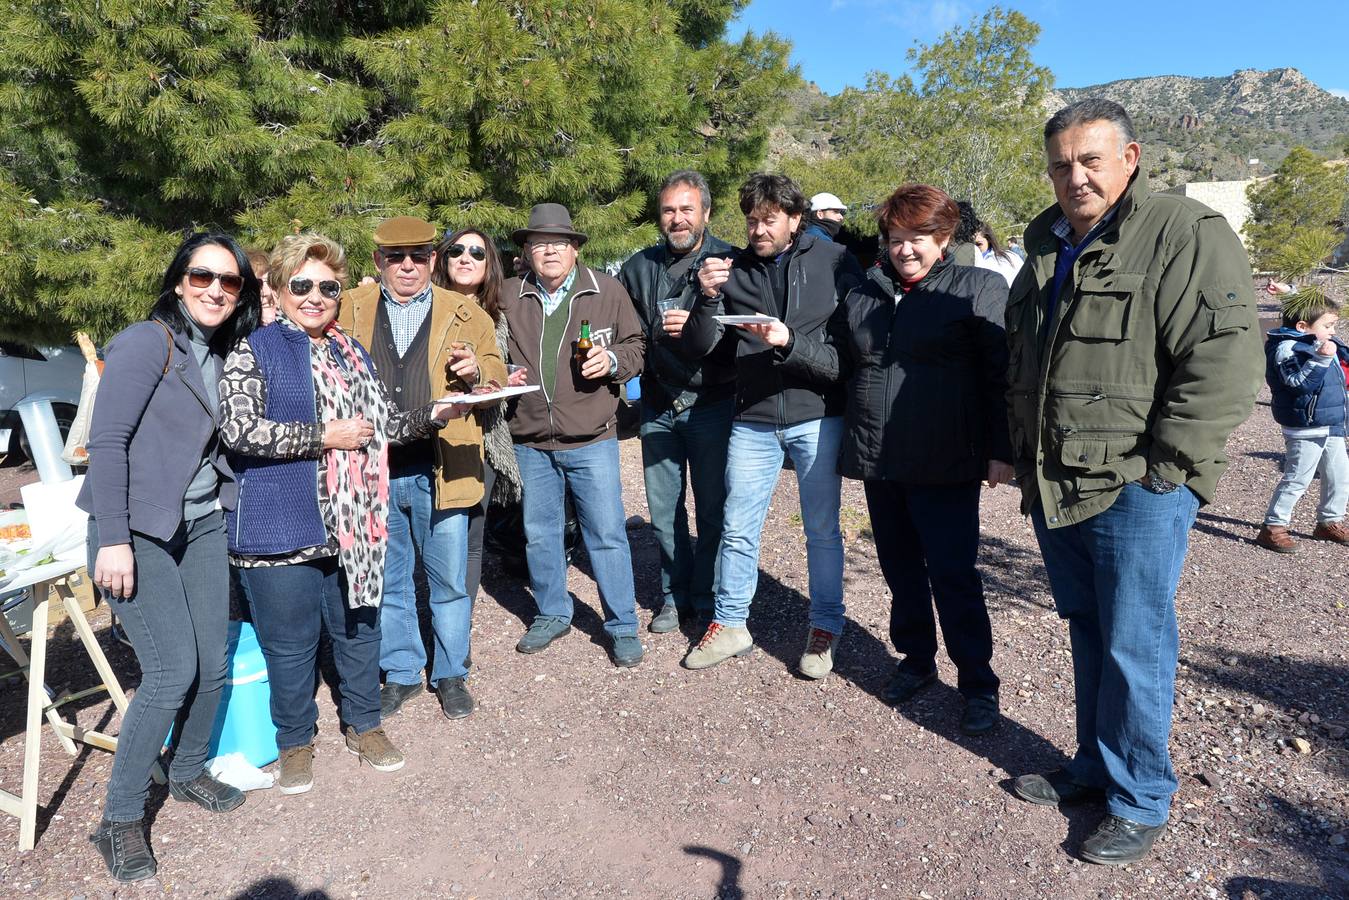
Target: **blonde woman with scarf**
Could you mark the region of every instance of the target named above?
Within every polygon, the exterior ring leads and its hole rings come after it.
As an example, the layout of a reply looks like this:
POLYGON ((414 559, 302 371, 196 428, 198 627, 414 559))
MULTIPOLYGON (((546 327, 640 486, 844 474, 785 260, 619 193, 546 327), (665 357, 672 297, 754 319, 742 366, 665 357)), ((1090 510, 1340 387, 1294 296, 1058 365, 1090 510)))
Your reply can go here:
POLYGON ((389 446, 428 435, 453 415, 455 407, 441 403, 401 412, 387 396, 364 347, 335 323, 347 271, 344 249, 321 234, 301 234, 285 238, 271 255, 268 277, 279 301, 277 320, 238 343, 227 359, 220 387, 223 443, 231 450, 240 488, 240 503, 226 519, 231 560, 240 570, 269 674, 272 716, 280 752, 280 792, 297 795, 312 788, 312 755, 317 711, 314 687, 320 631, 331 635, 341 697, 340 713, 348 750, 380 772, 400 770, 405 760, 381 727, 379 695, 380 611, 387 537, 389 446))

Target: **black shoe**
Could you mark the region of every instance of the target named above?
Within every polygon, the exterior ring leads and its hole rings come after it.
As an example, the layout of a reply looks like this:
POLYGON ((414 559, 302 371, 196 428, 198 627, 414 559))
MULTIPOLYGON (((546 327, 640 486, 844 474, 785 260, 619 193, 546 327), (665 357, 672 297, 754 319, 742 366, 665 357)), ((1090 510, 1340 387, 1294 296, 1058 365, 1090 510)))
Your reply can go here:
POLYGON ((1075 804, 1104 798, 1104 789, 1075 782, 1065 769, 1058 769, 1043 775, 1037 773, 1019 776, 1013 781, 1013 791, 1019 797, 1029 802, 1039 805, 1055 806, 1061 804, 1075 804))
POLYGON ((387 681, 382 687, 380 693, 380 706, 381 718, 387 718, 397 713, 409 698, 423 691, 423 684, 406 685, 390 681, 387 681))
POLYGON ((176 800, 194 803, 211 812, 227 812, 237 808, 243 804, 245 799, 242 791, 215 778, 203 770, 194 780, 181 782, 170 779, 169 788, 171 796, 176 800))
POLYGON ((541 615, 537 617, 515 647, 518 652, 529 654, 541 652, 557 639, 569 633, 571 629, 569 622, 554 617, 541 615))
POLYGON ((1102 865, 1125 865, 1139 861, 1147 856, 1155 842, 1166 829, 1166 822, 1152 827, 1117 816, 1108 814, 1082 845, 1081 857, 1089 862, 1102 865))
POLYGON ((666 602, 658 613, 654 616, 649 625, 649 630, 653 633, 662 634, 678 630, 680 623, 679 610, 673 602, 666 602))
POLYGON ((639 638, 634 635, 620 635, 612 639, 611 655, 614 665, 618 667, 633 667, 638 665, 644 657, 644 651, 639 638))
POLYGON ((435 691, 439 699, 443 714, 450 719, 457 719, 469 716, 474 710, 475 706, 474 701, 466 687, 465 678, 461 677, 443 678, 436 682, 435 691))
POLYGON ((103 819, 98 830, 89 837, 102 856, 112 877, 121 882, 133 882, 153 877, 157 870, 157 863, 145 834, 143 819, 132 822, 110 822, 103 819))
POLYGON ((965 708, 960 721, 960 729, 965 735, 976 736, 989 732, 1001 722, 998 697, 994 695, 974 695, 967 698, 965 708))
POLYGON ((938 676, 935 670, 923 675, 915 675, 899 668, 895 674, 882 692, 882 700, 888 704, 895 705, 906 701, 923 689, 937 682, 938 676))

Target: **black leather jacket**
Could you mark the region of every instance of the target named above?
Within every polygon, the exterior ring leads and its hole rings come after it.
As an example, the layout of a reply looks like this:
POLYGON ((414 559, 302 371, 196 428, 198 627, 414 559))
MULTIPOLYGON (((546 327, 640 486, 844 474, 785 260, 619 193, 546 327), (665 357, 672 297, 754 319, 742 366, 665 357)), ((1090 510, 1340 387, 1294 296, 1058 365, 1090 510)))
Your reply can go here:
POLYGON ((629 293, 646 335, 646 364, 641 377, 643 401, 662 410, 675 403, 682 408, 701 402, 711 402, 731 397, 734 387, 735 370, 728 360, 717 357, 695 358, 683 353, 682 339, 668 337, 662 329, 658 301, 685 296, 686 306, 691 303, 693 294, 688 289, 703 259, 710 255, 728 255, 735 252, 735 247, 706 232, 686 277, 673 281, 668 274, 669 260, 664 242, 637 252, 624 263, 617 277, 629 293))

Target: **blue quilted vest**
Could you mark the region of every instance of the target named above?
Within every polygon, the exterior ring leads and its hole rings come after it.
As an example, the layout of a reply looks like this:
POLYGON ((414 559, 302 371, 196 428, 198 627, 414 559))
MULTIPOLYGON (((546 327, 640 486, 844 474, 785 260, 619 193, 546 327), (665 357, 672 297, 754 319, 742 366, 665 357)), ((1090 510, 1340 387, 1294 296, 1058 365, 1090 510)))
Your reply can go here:
MULTIPOLYGON (((318 459, 279 459, 235 455, 231 457, 240 493, 235 509, 226 513, 229 550, 236 554, 254 556, 286 554, 326 543, 328 539, 318 501, 318 459)), ((248 339, 266 384, 265 417, 271 421, 318 423, 308 335, 278 322, 253 332, 248 339)))
POLYGON ((1266 380, 1271 389, 1271 412, 1276 422, 1289 428, 1328 427, 1332 436, 1344 436, 1346 431, 1346 383, 1341 361, 1349 358, 1349 349, 1336 341, 1337 356, 1320 371, 1320 377, 1298 387, 1290 387, 1283 382, 1274 358, 1278 345, 1285 340, 1295 340, 1294 355, 1285 365, 1299 368, 1315 355, 1315 337, 1283 326, 1268 333, 1266 345, 1266 380))

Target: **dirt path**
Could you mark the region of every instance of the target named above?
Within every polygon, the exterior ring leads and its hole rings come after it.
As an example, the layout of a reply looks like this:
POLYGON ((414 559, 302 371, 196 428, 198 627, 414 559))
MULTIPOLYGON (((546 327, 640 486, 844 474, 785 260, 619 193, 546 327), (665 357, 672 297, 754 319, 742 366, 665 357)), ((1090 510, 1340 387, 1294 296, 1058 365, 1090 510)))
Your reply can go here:
MULTIPOLYGON (((1250 543, 1279 465, 1281 442, 1263 404, 1230 443, 1234 464, 1215 504, 1201 511, 1179 594, 1182 656, 1172 748, 1181 785, 1168 834, 1148 862, 1117 871, 1081 864, 1070 855, 1103 812, 1098 806, 1065 813, 1018 802, 1006 788, 1010 776, 1059 764, 1072 741, 1072 682, 1065 625, 1053 613, 1034 539, 1008 488, 985 494, 983 557, 1007 722, 991 736, 972 740, 958 733, 954 670, 940 659, 943 684, 897 710, 876 699, 893 663, 887 637, 888 598, 868 535, 860 485, 845 482, 848 623, 838 673, 820 684, 800 680, 792 671, 804 639, 806 571, 792 475, 783 475, 765 536, 760 590, 750 623, 759 651, 698 674, 679 668, 685 637, 644 635, 648 659, 636 670, 614 670, 602 649, 594 583, 574 570, 578 631, 537 657, 513 652, 531 606, 524 586, 493 570, 475 617, 473 690, 481 705, 471 719, 447 723, 431 695, 415 698, 387 727, 409 758, 403 772, 378 776, 344 752, 329 691, 322 690, 315 789, 307 795, 252 794, 240 811, 217 819, 169 800, 156 814, 152 834, 161 865, 158 880, 120 889, 107 878, 85 835, 95 826, 112 757, 87 750, 72 770, 55 740, 45 739, 39 849, 17 853, 17 820, 0 816, 0 896, 479 897, 1316 897, 1349 895, 1349 747, 1343 734, 1349 722, 1349 549, 1308 541, 1296 557, 1278 557, 1250 543), (1310 755, 1283 748, 1295 736, 1310 742, 1310 755)), ((20 780, 22 693, 13 681, 0 685, 0 783, 13 789, 20 780)), ((649 528, 631 530, 643 623, 656 603, 656 559, 649 528)), ((52 643, 53 686, 90 684, 68 629, 52 643)), ((645 516, 637 444, 623 444, 625 500, 629 514, 645 516)), ((77 713, 81 724, 112 723, 109 703, 93 703, 77 713)), ((108 641, 115 666, 134 684, 134 657, 108 641)), ((1313 503, 1302 503, 1294 527, 1308 533, 1313 503)))

